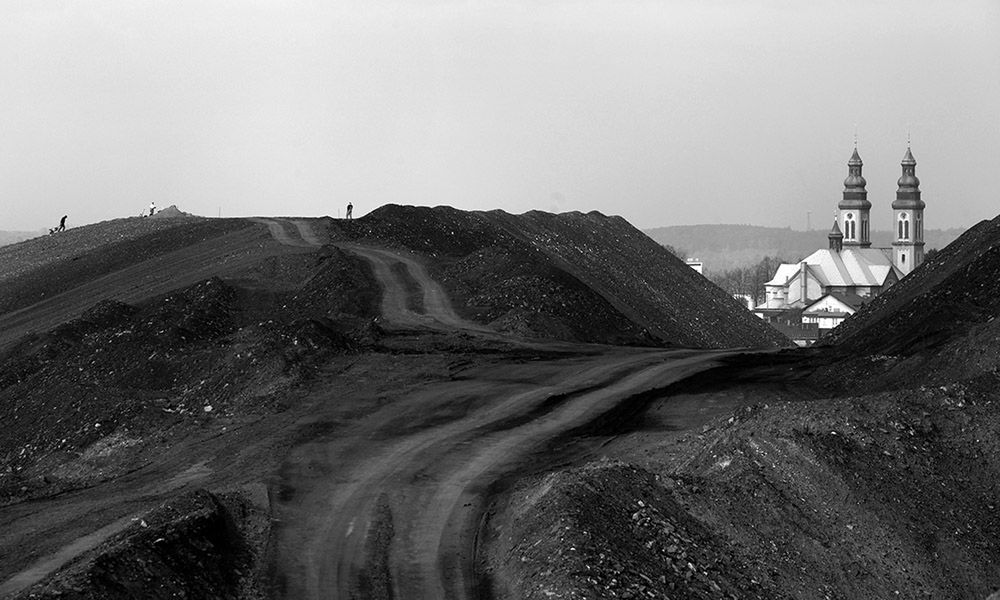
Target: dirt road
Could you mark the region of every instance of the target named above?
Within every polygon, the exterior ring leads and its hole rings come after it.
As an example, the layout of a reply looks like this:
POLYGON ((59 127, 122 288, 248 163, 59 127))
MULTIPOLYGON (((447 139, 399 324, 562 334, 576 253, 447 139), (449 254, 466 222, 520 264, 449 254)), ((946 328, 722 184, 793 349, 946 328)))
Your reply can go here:
MULTIPOLYGON (((280 523, 275 570, 279 596, 287 598, 478 598, 483 591, 476 569, 477 535, 494 487, 516 470, 543 468, 551 459, 544 450, 554 437, 594 421, 638 395, 665 386, 712 364, 721 354, 611 349, 597 355, 516 365, 502 364, 474 368, 454 380, 402 390, 390 406, 367 417, 348 433, 312 440, 294 449, 282 469, 275 510, 280 523)), ((414 259, 386 250, 346 244, 345 248, 369 260, 383 288, 383 318, 394 327, 462 328, 476 332, 486 329, 461 319, 452 309, 443 290, 414 259)))
MULTIPOLYGON (((406 336, 448 337, 455 330, 492 348, 505 344, 527 350, 509 355, 486 352, 463 357, 419 355, 411 359, 390 355, 345 357, 328 384, 318 383, 307 402, 289 398, 289 412, 194 434, 143 461, 137 470, 65 494, 4 506, 0 518, 0 596, 21 590, 100 542, 171 495, 199 486, 218 491, 269 481, 276 529, 273 566, 274 597, 296 598, 485 598, 477 562, 477 537, 494 493, 517 475, 551 466, 550 440, 595 421, 646 391, 658 389, 711 364, 724 354, 588 346, 540 341, 515 341, 461 318, 417 257, 385 249, 344 243, 338 246, 367 260, 383 288, 382 327, 406 336), (428 372, 416 374, 407 359, 428 372)), ((208 276, 237 273, 269 256, 306 252, 331 241, 307 220, 260 219, 255 226, 137 264, 0 319, 0 343, 70 318, 105 296, 135 302, 208 276)))
POLYGON ((592 421, 642 392, 662 387, 712 364, 719 354, 611 351, 606 355, 516 366, 501 365, 466 373, 460 380, 406 391, 406 397, 361 422, 349 436, 314 440, 294 450, 283 468, 277 513, 280 523, 278 570, 282 580, 281 596, 288 598, 479 598, 475 564, 477 532, 494 483, 518 469, 543 467, 549 459, 544 453, 548 440, 592 421))

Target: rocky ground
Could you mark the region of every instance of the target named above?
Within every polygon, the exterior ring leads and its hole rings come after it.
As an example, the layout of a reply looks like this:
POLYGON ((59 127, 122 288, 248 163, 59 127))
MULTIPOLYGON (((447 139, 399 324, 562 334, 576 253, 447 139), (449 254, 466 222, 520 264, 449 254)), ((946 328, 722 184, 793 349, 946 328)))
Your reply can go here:
POLYGON ((336 239, 348 239, 402 248, 433 257, 432 271, 448 288, 458 309, 467 317, 511 334, 588 342, 689 347, 784 347, 788 341, 755 319, 746 319, 746 311, 734 300, 621 218, 592 213, 567 213, 556 215, 537 211, 515 216, 500 211, 465 212, 443 207, 431 208, 390 206, 374 210, 368 218, 334 224, 331 235, 336 239))
POLYGON ((980 224, 852 319, 822 349, 788 352, 764 360, 750 356, 686 381, 658 399, 622 434, 602 447, 607 461, 548 475, 510 494, 506 513, 518 518, 496 521, 497 549, 492 562, 502 581, 513 582, 502 597, 657 598, 693 597, 844 598, 985 598, 1000 588, 1000 463, 997 459, 1000 428, 1000 337, 996 329, 1000 235, 1000 219, 980 224), (678 591, 670 579, 688 563, 692 583, 678 591), (690 518, 704 534, 673 535, 690 518), (677 424, 702 416, 696 433, 678 431, 677 424), (735 400, 736 410, 712 411, 719 404, 731 407, 735 400), (656 555, 665 545, 674 551, 656 555))
MULTIPOLYGON (((268 556, 274 506, 294 506, 294 492, 276 476, 292 449, 357 437, 367 443, 422 432, 477 414, 476 398, 555 375, 579 357, 632 356, 587 342, 664 347, 780 346, 781 338, 624 221, 592 213, 510 215, 390 206, 352 222, 328 219, 258 222, 182 217, 118 220, 0 248, 0 316, 28 333, 0 345, 0 596, 9 576, 26 573, 57 551, 77 556, 62 570, 19 592, 21 597, 155 597, 281 597, 283 588, 268 556), (334 243, 364 243, 406 251, 443 284, 460 315, 500 335, 436 328, 399 328, 380 321, 380 285, 368 263, 334 243), (402 390, 419 395, 458 382, 460 402, 400 403, 402 390), (134 274, 151 264, 183 282, 172 288, 135 280, 134 274), (73 315, 53 327, 32 327, 32 309, 60 300, 50 315, 73 315), (357 427, 383 413, 396 415, 369 434, 357 427), (268 226, 288 230, 279 244, 268 226)), ((640 394, 558 436, 500 484, 482 487, 481 596, 503 598, 984 598, 1000 587, 998 421, 997 223, 983 223, 854 318, 828 349, 744 355, 694 377, 640 394)), ((521 417, 506 417, 497 427, 511 430, 573 404, 573 394, 555 394, 521 417)), ((409 309, 421 313, 421 285, 400 266, 409 309)), ((307 454, 295 468, 306 478, 331 477, 307 454)), ((369 580, 370 597, 392 595, 386 578, 369 580)))

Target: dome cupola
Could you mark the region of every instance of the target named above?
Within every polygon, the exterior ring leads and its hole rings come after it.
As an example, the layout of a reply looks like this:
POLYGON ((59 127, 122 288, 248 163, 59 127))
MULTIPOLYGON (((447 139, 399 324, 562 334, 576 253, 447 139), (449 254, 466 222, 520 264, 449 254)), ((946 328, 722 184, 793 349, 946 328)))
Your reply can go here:
POLYGON ((905 155, 901 162, 902 174, 898 181, 898 187, 895 200, 891 206, 895 209, 921 209, 925 207, 924 202, 920 199, 921 194, 919 187, 920 181, 915 175, 915 168, 916 162, 908 145, 905 155))
POLYGON ((848 163, 849 169, 849 173, 844 182, 843 198, 838 206, 841 209, 870 209, 871 205, 867 198, 866 181, 862 174, 863 163, 855 146, 853 154, 848 163))

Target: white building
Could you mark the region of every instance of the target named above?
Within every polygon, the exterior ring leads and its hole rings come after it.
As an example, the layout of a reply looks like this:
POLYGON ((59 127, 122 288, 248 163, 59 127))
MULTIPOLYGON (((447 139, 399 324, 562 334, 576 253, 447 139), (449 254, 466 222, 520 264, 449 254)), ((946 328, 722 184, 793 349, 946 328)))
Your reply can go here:
POLYGON ((862 174, 862 163, 856 147, 848 164, 849 172, 834 224, 829 236, 829 248, 818 250, 798 262, 780 265, 772 279, 765 284, 765 301, 753 310, 757 315, 767 320, 808 323, 818 323, 821 330, 829 329, 857 310, 867 300, 878 295, 914 269, 923 261, 923 216, 924 204, 920 198, 919 182, 914 173, 916 163, 908 146, 902 162, 902 175, 898 182, 897 199, 892 204, 896 234, 892 248, 880 249, 870 247, 870 203, 867 199, 866 182, 862 174))

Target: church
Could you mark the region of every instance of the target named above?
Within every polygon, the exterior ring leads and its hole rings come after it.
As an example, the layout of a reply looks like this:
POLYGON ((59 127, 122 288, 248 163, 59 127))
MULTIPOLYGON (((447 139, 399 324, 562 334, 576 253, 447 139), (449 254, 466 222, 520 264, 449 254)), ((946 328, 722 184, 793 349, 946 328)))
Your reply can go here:
POLYGON ((753 310, 758 316, 774 323, 793 321, 801 324, 801 335, 789 335, 803 345, 835 326, 859 309, 861 305, 891 286, 922 263, 924 255, 923 226, 924 205, 915 171, 916 162, 909 147, 901 163, 902 172, 893 204, 894 241, 891 248, 872 248, 869 240, 871 203, 867 199, 866 181, 862 175, 862 162, 856 147, 848 163, 848 172, 836 219, 828 236, 829 247, 816 251, 797 263, 780 265, 774 277, 765 284, 765 301, 753 310))

